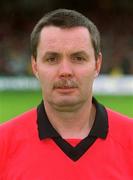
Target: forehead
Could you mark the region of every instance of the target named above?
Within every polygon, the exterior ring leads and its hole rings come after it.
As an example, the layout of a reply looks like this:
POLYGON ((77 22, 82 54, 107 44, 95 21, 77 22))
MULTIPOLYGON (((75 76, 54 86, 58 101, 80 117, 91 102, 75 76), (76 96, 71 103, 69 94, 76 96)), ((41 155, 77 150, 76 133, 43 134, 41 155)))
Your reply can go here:
POLYGON ((62 48, 60 47, 65 48, 83 48, 92 47, 91 39, 90 34, 87 28, 83 27, 66 28, 62 28, 54 26, 48 26, 43 28, 40 34, 39 45, 38 43, 38 48, 59 48, 57 47, 62 48))

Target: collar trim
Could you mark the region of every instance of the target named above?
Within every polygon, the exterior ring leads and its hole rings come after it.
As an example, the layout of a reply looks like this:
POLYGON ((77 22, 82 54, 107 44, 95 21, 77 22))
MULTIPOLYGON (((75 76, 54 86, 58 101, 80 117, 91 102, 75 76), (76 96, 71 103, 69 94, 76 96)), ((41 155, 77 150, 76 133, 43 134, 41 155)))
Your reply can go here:
MULTIPOLYGON (((107 112, 104 106, 97 102, 98 101, 94 98, 93 97, 92 101, 96 108, 96 114, 94 123, 89 134, 89 136, 99 137, 105 139, 107 135, 108 131, 108 119, 107 112)), ((46 113, 44 105, 42 100, 42 102, 37 108, 37 119, 38 131, 40 140, 47 138, 60 137, 61 137, 60 135, 54 128, 50 122, 46 113)))
POLYGON ((41 103, 38 107, 37 110, 37 119, 38 131, 40 140, 44 140, 46 138, 52 138, 53 140, 60 148, 71 160, 76 161, 80 158, 81 158, 84 153, 91 147, 98 137, 105 139, 107 135, 108 131, 108 118, 106 109, 93 98, 92 101, 95 105, 96 109, 96 115, 94 123, 90 132, 87 137, 82 140, 74 147, 69 144, 66 140, 61 137, 57 131, 53 127, 48 119, 43 103, 43 100, 41 103))

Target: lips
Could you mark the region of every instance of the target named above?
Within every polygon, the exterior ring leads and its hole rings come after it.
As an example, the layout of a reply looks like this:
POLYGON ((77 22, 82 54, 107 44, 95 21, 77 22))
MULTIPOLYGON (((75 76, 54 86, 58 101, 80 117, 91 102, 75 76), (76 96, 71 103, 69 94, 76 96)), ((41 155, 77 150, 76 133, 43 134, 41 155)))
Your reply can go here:
POLYGON ((62 88, 57 88, 55 89, 58 93, 63 94, 69 94, 74 92, 76 88, 70 88, 64 87, 62 88))

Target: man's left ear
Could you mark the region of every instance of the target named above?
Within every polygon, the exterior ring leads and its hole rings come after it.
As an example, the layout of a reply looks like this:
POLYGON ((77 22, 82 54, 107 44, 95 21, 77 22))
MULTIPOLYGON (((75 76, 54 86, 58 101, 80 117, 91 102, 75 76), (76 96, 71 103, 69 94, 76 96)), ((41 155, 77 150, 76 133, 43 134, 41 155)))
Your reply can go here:
POLYGON ((96 65, 95 74, 95 78, 99 75, 102 63, 102 53, 100 52, 96 60, 96 65))

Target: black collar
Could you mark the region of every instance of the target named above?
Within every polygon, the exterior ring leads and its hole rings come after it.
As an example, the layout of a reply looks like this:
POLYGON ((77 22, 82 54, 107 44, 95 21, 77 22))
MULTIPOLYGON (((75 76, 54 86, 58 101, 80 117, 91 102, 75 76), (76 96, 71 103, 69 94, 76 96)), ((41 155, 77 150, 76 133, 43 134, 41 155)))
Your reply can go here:
MULTIPOLYGON (((96 115, 94 123, 90 132, 89 135, 90 136, 102 138, 106 138, 108 130, 108 119, 106 110, 103 105, 99 104, 95 98, 93 98, 92 101, 96 108, 96 115)), ((41 140, 47 138, 60 137, 59 133, 57 132, 51 124, 47 116, 43 102, 43 100, 40 105, 37 108, 37 121, 39 137, 41 140)))
POLYGON ((94 104, 96 108, 96 115, 95 120, 92 127, 90 132, 89 132, 87 137, 83 139, 74 147, 65 140, 59 134, 53 127, 48 119, 43 103, 43 100, 41 103, 38 107, 37 110, 37 119, 39 138, 42 140, 46 138, 51 138, 60 148, 71 160, 76 161, 81 158, 84 154, 93 144, 98 139, 96 138, 100 138, 105 139, 107 135, 108 129, 108 118, 106 109, 93 98, 92 101, 94 104))

